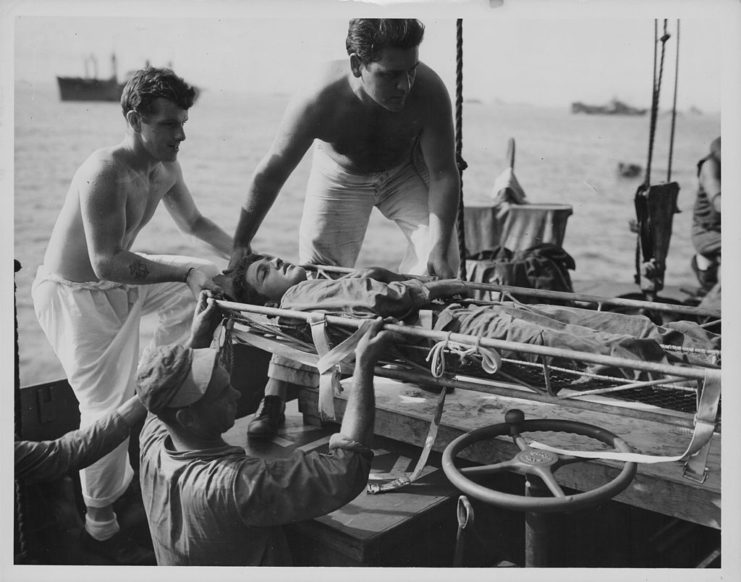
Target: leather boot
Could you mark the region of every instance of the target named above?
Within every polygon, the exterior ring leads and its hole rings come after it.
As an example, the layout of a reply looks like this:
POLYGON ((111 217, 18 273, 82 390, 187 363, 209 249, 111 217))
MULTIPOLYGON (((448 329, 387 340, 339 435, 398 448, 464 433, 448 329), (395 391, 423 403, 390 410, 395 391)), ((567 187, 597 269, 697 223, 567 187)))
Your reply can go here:
POLYGON ((248 436, 252 438, 263 439, 269 439, 276 435, 278 430, 283 424, 285 420, 285 415, 284 413, 285 405, 281 397, 269 395, 264 398, 261 411, 250 421, 247 431, 248 436))

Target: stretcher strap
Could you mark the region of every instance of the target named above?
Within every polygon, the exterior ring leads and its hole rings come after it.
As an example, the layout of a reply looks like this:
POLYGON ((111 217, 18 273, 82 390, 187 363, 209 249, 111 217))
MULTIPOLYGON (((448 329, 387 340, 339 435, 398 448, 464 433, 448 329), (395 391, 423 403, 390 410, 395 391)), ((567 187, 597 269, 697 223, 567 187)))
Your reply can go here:
POLYGON ((715 427, 715 422, 720 395, 720 379, 716 376, 706 375, 695 420, 695 425, 692 437, 687 448, 681 455, 671 456, 664 456, 606 451, 575 451, 562 449, 534 441, 527 443, 533 448, 549 451, 557 454, 580 458, 610 460, 651 464, 679 461, 686 461, 684 469, 684 477, 703 483, 707 476, 706 464, 712 437, 715 427))
POLYGON ((258 334, 252 333, 245 329, 236 329, 235 335, 239 341, 271 353, 275 355, 287 358, 308 366, 316 367, 319 360, 319 356, 299 349, 286 344, 278 340, 264 337, 258 334))
MULTIPOLYGON (((327 367, 324 372, 320 372, 319 384, 318 405, 321 420, 336 420, 336 414, 334 404, 334 395, 341 393, 340 376, 340 370, 336 365, 327 367)), ((327 323, 325 314, 320 312, 311 313, 309 321, 313 340, 318 354, 320 358, 331 351, 331 347, 326 330, 327 323)))
POLYGON ((441 387, 434 416, 431 421, 422 451, 413 471, 390 481, 383 483, 369 483, 366 491, 370 494, 378 494, 396 490, 414 482, 419 478, 425 467, 436 438, 442 415, 447 389, 441 387))
POLYGON ((367 323, 363 323, 351 336, 321 357, 314 353, 305 351, 272 337, 265 337, 257 333, 252 333, 248 327, 236 324, 234 335, 237 340, 263 350, 317 369, 321 373, 329 370, 336 366, 340 367, 342 372, 347 372, 351 368, 343 369, 342 365, 347 362, 361 338, 372 324, 371 319, 367 323))
POLYGON ((699 482, 704 482, 707 476, 707 458, 709 453, 711 437, 715 428, 715 424, 721 392, 721 381, 719 376, 711 377, 706 375, 702 386, 695 419, 695 433, 692 440, 698 442, 684 465, 684 476, 699 482))
POLYGON ((354 355, 354 352, 361 338, 366 334, 368 330, 373 324, 373 320, 364 320, 363 322, 354 333, 328 352, 321 356, 316 365, 319 373, 323 373, 344 362, 354 355))

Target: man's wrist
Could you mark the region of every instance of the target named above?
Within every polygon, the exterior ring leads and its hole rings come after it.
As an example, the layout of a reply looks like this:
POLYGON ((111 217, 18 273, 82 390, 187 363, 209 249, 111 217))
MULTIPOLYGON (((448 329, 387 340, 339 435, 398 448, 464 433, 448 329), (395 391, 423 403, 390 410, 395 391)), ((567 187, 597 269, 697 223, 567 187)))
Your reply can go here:
POLYGON ((188 282, 189 277, 192 271, 193 271, 197 268, 195 267, 190 267, 186 272, 186 274, 183 280, 183 282, 187 284, 188 282))

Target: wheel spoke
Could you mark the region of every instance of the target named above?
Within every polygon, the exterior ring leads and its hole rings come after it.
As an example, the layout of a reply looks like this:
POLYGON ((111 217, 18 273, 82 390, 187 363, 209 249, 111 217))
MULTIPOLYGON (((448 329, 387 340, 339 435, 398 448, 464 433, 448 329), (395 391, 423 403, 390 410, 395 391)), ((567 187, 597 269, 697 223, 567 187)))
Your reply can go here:
POLYGON ((521 451, 525 451, 529 449, 530 448, 525 439, 518 435, 513 437, 513 441, 518 447, 521 451))
POLYGON ((553 474, 549 468, 541 467, 532 467, 531 474, 538 476, 544 483, 555 497, 564 497, 566 496, 559 484, 557 482, 553 474))
POLYGON ((508 471, 514 471, 520 467, 520 463, 512 459, 500 462, 486 465, 461 468, 459 471, 467 477, 486 475, 508 471))

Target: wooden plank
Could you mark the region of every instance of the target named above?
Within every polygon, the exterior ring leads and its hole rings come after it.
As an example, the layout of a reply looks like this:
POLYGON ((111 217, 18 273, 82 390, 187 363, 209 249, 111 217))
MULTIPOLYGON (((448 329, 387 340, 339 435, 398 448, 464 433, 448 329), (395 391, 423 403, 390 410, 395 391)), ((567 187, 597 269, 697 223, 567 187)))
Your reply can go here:
MULTIPOLYGON (((621 437, 638 452, 655 455, 672 456, 682 454, 691 440, 691 431, 684 427, 571 407, 566 404, 533 402, 528 400, 457 389, 448 396, 434 449, 440 452, 456 437, 475 428, 503 422, 504 413, 511 408, 522 409, 526 418, 553 418, 577 421, 602 427, 621 437)), ((683 464, 678 462, 639 465, 637 477, 629 488, 616 497, 617 501, 714 528, 720 529, 721 466, 720 459, 720 435, 714 434, 708 460, 709 475, 704 484, 683 477, 683 464)), ((437 396, 416 386, 382 378, 376 378, 376 434, 422 447, 433 413, 437 396)), ((603 461, 591 461, 560 469, 557 479, 565 486, 581 490, 591 488, 614 476, 618 463, 603 461)), ((479 463, 510 457, 516 450, 507 439, 495 439, 468 452, 467 457, 479 463)), ((316 391, 307 388, 299 393, 301 409, 306 417, 316 417, 316 391)), ((559 433, 556 440, 548 440, 545 435, 537 434, 538 441, 565 448, 580 446, 579 437, 559 433)), ((335 404, 340 419, 344 410, 344 397, 337 397, 335 404)))

